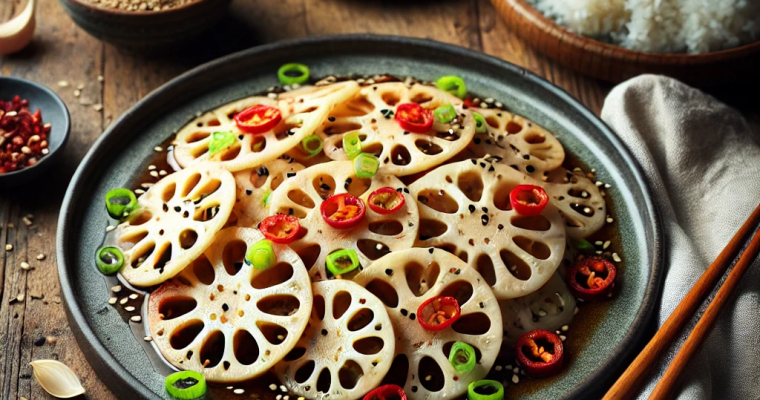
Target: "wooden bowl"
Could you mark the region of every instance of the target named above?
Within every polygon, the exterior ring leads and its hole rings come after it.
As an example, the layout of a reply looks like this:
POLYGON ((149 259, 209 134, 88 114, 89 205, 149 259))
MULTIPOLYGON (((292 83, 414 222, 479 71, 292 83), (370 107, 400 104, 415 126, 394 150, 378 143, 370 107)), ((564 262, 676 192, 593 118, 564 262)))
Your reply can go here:
POLYGON ((196 0, 178 7, 157 11, 126 11, 101 7, 84 0, 58 0, 67 12, 78 25, 94 37, 110 43, 129 52, 148 54, 155 54, 179 49, 179 44, 187 44, 218 22, 227 11, 231 0, 196 0))
POLYGON ((757 66, 760 61, 760 41, 731 49, 702 54, 649 53, 631 50, 576 34, 547 17, 525 0, 490 0, 493 4, 512 32, 525 40, 538 51, 555 60, 562 65, 588 76, 616 83, 640 74, 651 73, 668 75, 693 85, 705 87, 728 83, 757 79, 757 66))

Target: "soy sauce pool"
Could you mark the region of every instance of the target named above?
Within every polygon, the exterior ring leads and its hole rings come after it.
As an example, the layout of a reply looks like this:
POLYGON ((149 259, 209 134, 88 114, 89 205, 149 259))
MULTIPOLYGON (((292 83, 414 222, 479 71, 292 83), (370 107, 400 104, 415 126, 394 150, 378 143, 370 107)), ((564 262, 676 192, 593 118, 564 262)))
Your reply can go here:
MULTIPOLYGON (((124 288, 115 307, 140 343, 158 373, 167 376, 176 370, 167 363, 153 343, 145 340, 150 335, 147 326, 147 308, 144 301, 149 291, 129 290, 129 285, 115 277, 106 277, 110 287, 119 285, 124 288), (131 318, 138 314, 143 318, 141 323, 131 322, 131 318), (125 311, 125 307, 134 306, 139 313, 125 311), (118 303, 124 298, 130 299, 124 306, 118 303), (138 295, 135 299, 128 298, 131 293, 138 295)), ((561 332, 568 337, 564 344, 568 356, 565 369, 574 368, 573 355, 592 349, 589 338, 609 312, 610 301, 593 303, 579 303, 579 311, 567 332, 561 332)), ((269 372, 258 378, 229 386, 209 383, 206 398, 221 399, 231 399, 250 398, 264 400, 277 400, 278 395, 284 396, 289 394, 281 390, 281 384, 273 373, 269 372), (243 395, 234 393, 233 389, 244 389, 243 395)), ((149 189, 151 185, 178 169, 177 163, 173 158, 173 144, 174 136, 170 136, 164 142, 157 144, 153 153, 146 161, 144 165, 132 178, 129 187, 137 192, 138 196, 149 189)), ((517 398, 533 393, 555 383, 563 374, 553 377, 533 379, 518 373, 520 384, 511 384, 513 372, 503 367, 509 365, 516 366, 510 349, 505 349, 497 360, 487 378, 504 382, 506 398, 517 398), (496 370, 500 365, 501 371, 496 370)), ((614 223, 608 223, 598 232, 586 239, 592 243, 599 241, 612 243, 603 251, 607 257, 614 252, 621 254, 619 231, 614 223)), ((324 78, 319 82, 335 82, 350 79, 358 79, 362 81, 361 85, 366 86, 384 82, 403 82, 407 84, 432 84, 410 78, 400 79, 386 75, 378 75, 373 77, 332 77, 324 78)), ((569 170, 579 168, 587 173, 591 173, 591 169, 568 151, 563 167, 569 170)), ((607 214, 614 222, 618 219, 610 197, 606 197, 607 214)), ((619 273, 618 287, 625 278, 625 267, 623 263, 615 263, 619 273)), ((424 174, 416 174, 402 179, 407 185, 424 174)), ((305 165, 329 161, 325 158, 313 157, 305 165)), ((464 153, 453 158, 450 162, 468 158, 468 154, 464 153)), ((262 94, 283 92, 282 88, 275 87, 262 94)), ((290 394, 290 398, 296 400, 299 396, 290 394)), ((477 97, 473 95, 470 100, 477 97)))

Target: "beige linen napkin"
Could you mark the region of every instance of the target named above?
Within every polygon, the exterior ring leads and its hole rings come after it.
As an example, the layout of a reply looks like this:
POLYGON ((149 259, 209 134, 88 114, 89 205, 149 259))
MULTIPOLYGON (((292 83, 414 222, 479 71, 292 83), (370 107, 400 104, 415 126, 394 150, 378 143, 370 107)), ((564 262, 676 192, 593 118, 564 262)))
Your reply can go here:
MULTIPOLYGON (((627 145, 643 169, 653 195, 663 225, 666 272, 657 321, 662 324, 760 201, 760 137, 749 126, 740 114, 712 97, 670 78, 645 74, 616 86, 605 100, 602 117, 627 145)), ((683 375, 675 398, 680 400, 731 399, 760 399, 760 262, 755 262, 744 277, 738 291, 725 307, 712 333, 683 375)), ((646 398, 665 369, 664 361, 653 373, 640 397, 646 398)), ((674 348, 664 358, 670 361, 674 354, 674 348)))

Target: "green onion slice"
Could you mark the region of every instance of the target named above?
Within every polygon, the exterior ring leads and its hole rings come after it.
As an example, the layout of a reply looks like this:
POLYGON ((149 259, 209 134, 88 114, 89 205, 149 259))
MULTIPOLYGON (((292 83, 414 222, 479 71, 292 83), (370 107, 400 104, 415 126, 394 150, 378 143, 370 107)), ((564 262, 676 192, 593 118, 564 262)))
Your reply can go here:
POLYGON ((281 84, 285 85, 302 84, 308 82, 310 75, 310 71, 308 66, 297 63, 289 63, 280 67, 278 71, 278 78, 281 84))
POLYGON ((196 399, 202 396, 206 393, 207 389, 206 381, 203 375, 197 372, 188 370, 174 373, 168 376, 165 381, 165 387, 167 392, 173 397, 179 399, 196 399))
POLYGON ((304 151, 308 154, 308 158, 314 157, 321 152, 323 148, 323 144, 321 138, 317 135, 310 135, 302 140, 301 145, 304 151))
POLYGON ((359 259, 355 250, 351 249, 343 249, 329 254, 326 258, 326 268, 334 275, 332 276, 342 275, 352 271, 359 267, 359 259))
POLYGON ((440 89, 450 93, 460 98, 464 98, 467 92, 466 85, 463 79, 457 76, 445 76, 438 79, 434 84, 440 89))
POLYGON ((588 241, 584 239, 576 239, 575 242, 577 249, 582 252, 591 252, 595 251, 595 248, 593 244, 588 241))
POLYGON ((266 193, 262 200, 263 205, 267 207, 270 205, 271 194, 274 193, 270 190, 268 190, 264 193, 266 193))
POLYGON ((235 135, 231 132, 213 132, 211 140, 209 146, 209 155, 212 156, 230 147, 235 143, 236 139, 235 135))
POLYGON ((134 194, 131 190, 124 188, 118 188, 109 191, 106 195, 105 201, 108 214, 115 219, 121 219, 125 217, 133 210, 137 207, 137 200, 134 194))
POLYGON ((248 248, 245 255, 245 264, 250 265, 259 270, 264 270, 269 268, 275 264, 277 260, 276 255, 274 251, 272 242, 268 240, 261 240, 248 248))
POLYGON ((487 133, 487 123, 485 119, 482 114, 476 112, 472 112, 473 116, 475 120, 476 126, 476 133, 487 133))
POLYGON ((353 159, 353 166, 355 175, 359 178, 365 179, 366 178, 371 178, 377 173, 380 163, 377 157, 371 154, 367 153, 360 153, 357 157, 353 159))
POLYGON ((360 154, 362 150, 362 146, 360 138, 359 133, 354 131, 346 134, 342 139, 343 149, 348 157, 349 159, 353 159, 360 154))
POLYGON ((438 122, 443 123, 448 123, 452 121, 457 115, 457 113, 453 106, 449 104, 444 106, 438 107, 433 112, 434 116, 438 122))
POLYGON ((458 341, 452 346, 449 357, 449 361, 457 372, 462 373, 468 373, 474 369, 476 362, 476 354, 473 347, 463 342, 458 341))
POLYGON ((482 380, 471 383, 468 387, 468 400, 504 400, 504 388, 500 382, 492 380, 482 380))
POLYGON ((99 249, 96 256, 96 263, 99 269, 104 274, 109 275, 120 271, 124 264, 124 257, 122 251, 116 247, 104 247, 99 249))

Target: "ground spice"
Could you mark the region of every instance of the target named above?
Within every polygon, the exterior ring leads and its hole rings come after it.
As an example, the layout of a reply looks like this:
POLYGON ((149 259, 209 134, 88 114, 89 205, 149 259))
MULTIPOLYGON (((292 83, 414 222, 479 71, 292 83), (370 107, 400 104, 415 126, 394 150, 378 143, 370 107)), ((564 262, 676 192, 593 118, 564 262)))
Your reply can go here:
POLYGON ((49 153, 48 142, 48 137, 50 130, 50 125, 43 125, 40 109, 33 114, 28 110, 28 101, 17 96, 11 101, 0 101, 0 174, 16 171, 36 164, 40 158, 49 153))
POLYGON ((115 9, 129 11, 159 11, 178 7, 197 0, 86 0, 92 3, 105 8, 115 9))

